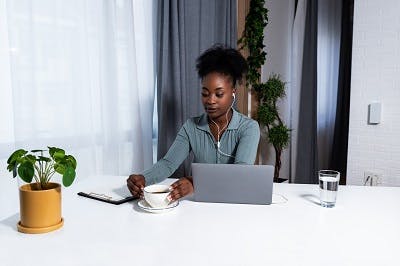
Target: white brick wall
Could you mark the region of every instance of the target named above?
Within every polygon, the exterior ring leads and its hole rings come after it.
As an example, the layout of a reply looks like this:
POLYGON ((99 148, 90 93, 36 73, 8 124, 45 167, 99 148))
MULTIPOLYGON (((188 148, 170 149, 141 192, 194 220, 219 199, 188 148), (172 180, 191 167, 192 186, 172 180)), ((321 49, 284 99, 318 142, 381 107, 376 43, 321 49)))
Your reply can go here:
POLYGON ((347 175, 347 184, 362 185, 365 171, 377 172, 383 176, 383 185, 392 186, 400 186, 400 48, 400 0, 394 0, 378 1, 374 0, 354 0, 354 7, 353 46, 350 117, 349 132, 349 141, 347 175), (381 123, 377 125, 368 125, 367 121, 368 115, 368 104, 374 101, 378 101, 382 103, 381 123))

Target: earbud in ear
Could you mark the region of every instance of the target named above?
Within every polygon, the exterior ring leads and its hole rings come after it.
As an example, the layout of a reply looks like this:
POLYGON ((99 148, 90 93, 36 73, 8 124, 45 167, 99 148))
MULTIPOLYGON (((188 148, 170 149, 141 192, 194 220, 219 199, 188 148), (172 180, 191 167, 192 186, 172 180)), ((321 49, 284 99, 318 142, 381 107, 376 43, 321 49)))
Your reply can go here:
POLYGON ((236 97, 234 92, 233 94, 232 92, 232 96, 235 101, 235 97, 236 97))

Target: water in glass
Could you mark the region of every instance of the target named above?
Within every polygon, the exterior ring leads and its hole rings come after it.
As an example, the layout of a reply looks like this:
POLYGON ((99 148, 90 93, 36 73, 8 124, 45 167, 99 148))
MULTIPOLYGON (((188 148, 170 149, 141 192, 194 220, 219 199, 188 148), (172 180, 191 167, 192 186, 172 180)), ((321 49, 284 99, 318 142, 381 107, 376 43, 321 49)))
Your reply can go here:
POLYGON ((320 170, 319 173, 320 198, 321 206, 330 208, 335 206, 338 188, 340 177, 340 173, 336 171, 330 170, 320 170))

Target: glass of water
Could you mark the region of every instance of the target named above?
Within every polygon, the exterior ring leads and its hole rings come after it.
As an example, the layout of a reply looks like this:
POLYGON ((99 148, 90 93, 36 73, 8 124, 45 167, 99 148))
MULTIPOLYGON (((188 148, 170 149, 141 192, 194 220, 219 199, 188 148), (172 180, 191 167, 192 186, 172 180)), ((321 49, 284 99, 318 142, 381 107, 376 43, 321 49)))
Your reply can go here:
POLYGON ((337 193, 339 184, 340 177, 340 173, 338 171, 330 170, 321 170, 318 172, 319 180, 320 196, 320 200, 321 206, 329 208, 331 208, 335 206, 337 193))

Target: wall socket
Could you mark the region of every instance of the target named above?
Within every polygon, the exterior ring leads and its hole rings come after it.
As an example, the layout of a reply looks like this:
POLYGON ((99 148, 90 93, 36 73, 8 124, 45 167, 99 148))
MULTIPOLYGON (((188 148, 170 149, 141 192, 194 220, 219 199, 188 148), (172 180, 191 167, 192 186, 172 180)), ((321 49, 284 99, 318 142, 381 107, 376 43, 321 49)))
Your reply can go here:
POLYGON ((377 186, 381 185, 383 180, 382 181, 383 175, 381 174, 376 172, 370 171, 366 171, 364 172, 363 185, 366 186, 377 186))

